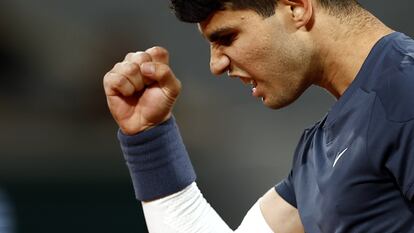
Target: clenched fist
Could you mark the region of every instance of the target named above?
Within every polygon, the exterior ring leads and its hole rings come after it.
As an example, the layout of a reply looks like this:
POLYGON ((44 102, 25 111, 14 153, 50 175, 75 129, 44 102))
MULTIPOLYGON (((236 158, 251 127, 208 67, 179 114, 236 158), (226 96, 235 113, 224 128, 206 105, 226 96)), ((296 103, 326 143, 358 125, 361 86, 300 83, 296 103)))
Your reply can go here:
POLYGON ((169 66, 169 55, 166 49, 159 47, 154 47, 143 52, 129 53, 122 62, 116 64, 105 76, 103 82, 108 105, 111 113, 117 123, 124 134, 131 135, 138 133, 157 125, 165 121, 171 117, 171 112, 174 104, 181 90, 181 83, 174 75, 169 66))

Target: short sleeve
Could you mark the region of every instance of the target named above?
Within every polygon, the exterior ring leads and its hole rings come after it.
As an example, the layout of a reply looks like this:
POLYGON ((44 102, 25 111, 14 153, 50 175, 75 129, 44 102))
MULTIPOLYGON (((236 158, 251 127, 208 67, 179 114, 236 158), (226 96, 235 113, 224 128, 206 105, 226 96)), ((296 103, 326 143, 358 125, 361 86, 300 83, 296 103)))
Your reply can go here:
POLYGON ((384 109, 387 110, 387 108, 376 108, 372 115, 373 115, 371 124, 368 133, 370 136, 368 142, 368 151, 373 162, 386 169, 386 173, 390 175, 400 190, 402 195, 409 201, 414 202, 414 120, 402 121, 403 120, 398 121, 394 119, 383 119, 384 109))
POLYGON ((321 122, 316 122, 315 125, 307 129, 305 129, 303 133, 295 150, 291 170, 288 176, 276 185, 275 188, 276 192, 287 202, 294 207, 297 208, 297 204, 295 192, 294 187, 294 175, 296 168, 298 165, 298 155, 303 153, 305 142, 308 138, 310 134, 309 133, 313 131, 316 126, 321 122))
POLYGON ((293 183, 292 171, 291 171, 288 176, 276 185, 275 188, 276 192, 287 202, 291 205, 297 208, 296 200, 293 183))
POLYGON ((402 194, 408 200, 413 202, 414 196, 414 92, 414 44, 411 39, 403 41, 396 45, 399 49, 395 56, 401 60, 398 66, 393 66, 389 68, 379 77, 382 81, 375 90, 380 103, 373 113, 369 134, 371 142, 368 152, 372 155, 374 161, 381 159, 380 163, 386 168, 388 173, 392 175, 402 194), (410 42, 405 44, 402 42, 410 42))
POLYGON ((392 146, 395 149, 386 157, 386 161, 385 165, 386 167, 394 177, 397 183, 400 188, 402 193, 408 201, 414 202, 414 121, 411 121, 400 126, 398 131, 398 136, 392 146))

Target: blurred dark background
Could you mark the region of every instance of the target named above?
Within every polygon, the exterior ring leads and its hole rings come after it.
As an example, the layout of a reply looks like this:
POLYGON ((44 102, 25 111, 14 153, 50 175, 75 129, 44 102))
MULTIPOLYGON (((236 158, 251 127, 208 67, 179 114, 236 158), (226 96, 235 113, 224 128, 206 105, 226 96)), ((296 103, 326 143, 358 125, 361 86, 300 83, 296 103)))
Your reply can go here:
MULTIPOLYGON (((97 232, 147 232, 139 203, 135 201, 129 175, 123 161, 116 137, 117 127, 108 112, 102 86, 102 76, 130 51, 144 50, 155 45, 162 45, 170 50, 172 67, 183 83, 184 89, 175 109, 175 114, 198 175, 198 182, 206 197, 228 223, 234 227, 257 198, 286 175, 289 170, 292 154, 302 130, 323 116, 333 103, 333 98, 319 88, 312 88, 293 105, 278 111, 272 111, 250 96, 249 88, 234 80, 212 78, 208 66, 208 44, 202 40, 195 26, 178 22, 171 13, 165 0, 145 1, 131 0, 51 1, 1 0, 0 5, 0 116, 0 233, 97 232)), ((360 2, 391 27, 413 37, 414 33, 413 21, 410 15, 414 5, 412 0, 390 1, 381 0, 371 1, 366 0, 360 2)))

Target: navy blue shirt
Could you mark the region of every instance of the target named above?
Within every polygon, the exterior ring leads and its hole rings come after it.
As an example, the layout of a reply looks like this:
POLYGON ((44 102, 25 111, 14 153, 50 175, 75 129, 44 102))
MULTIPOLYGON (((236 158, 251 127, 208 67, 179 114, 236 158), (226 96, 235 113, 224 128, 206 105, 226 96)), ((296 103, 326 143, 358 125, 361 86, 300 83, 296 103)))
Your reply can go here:
POLYGON ((373 48, 355 79, 325 117, 311 128, 305 130, 296 149, 290 175, 275 187, 281 197, 298 209, 305 231, 309 233, 399 233, 414 232, 414 41, 402 33, 393 33, 381 39, 373 48))
MULTIPOLYGON (((285 200, 298 209, 306 233, 401 233, 414 232, 414 45, 414 41, 400 33, 393 33, 383 38, 375 45, 355 79, 324 119, 310 128, 305 130, 295 151, 292 169, 288 177, 276 186, 276 190, 285 200)), ((145 132, 132 136, 128 136, 119 131, 118 137, 131 175, 137 199, 145 201, 152 200, 180 191, 196 180, 196 176, 174 119, 172 118, 162 124, 145 132)))

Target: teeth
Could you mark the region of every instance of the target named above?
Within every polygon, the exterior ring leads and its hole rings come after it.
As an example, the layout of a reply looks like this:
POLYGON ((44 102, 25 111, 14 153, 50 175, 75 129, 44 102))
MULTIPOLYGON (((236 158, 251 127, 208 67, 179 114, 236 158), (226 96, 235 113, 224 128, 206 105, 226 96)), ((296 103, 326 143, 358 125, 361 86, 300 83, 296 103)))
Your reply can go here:
POLYGON ((227 72, 227 76, 230 78, 240 78, 238 76, 232 75, 230 71, 228 70, 227 72))

